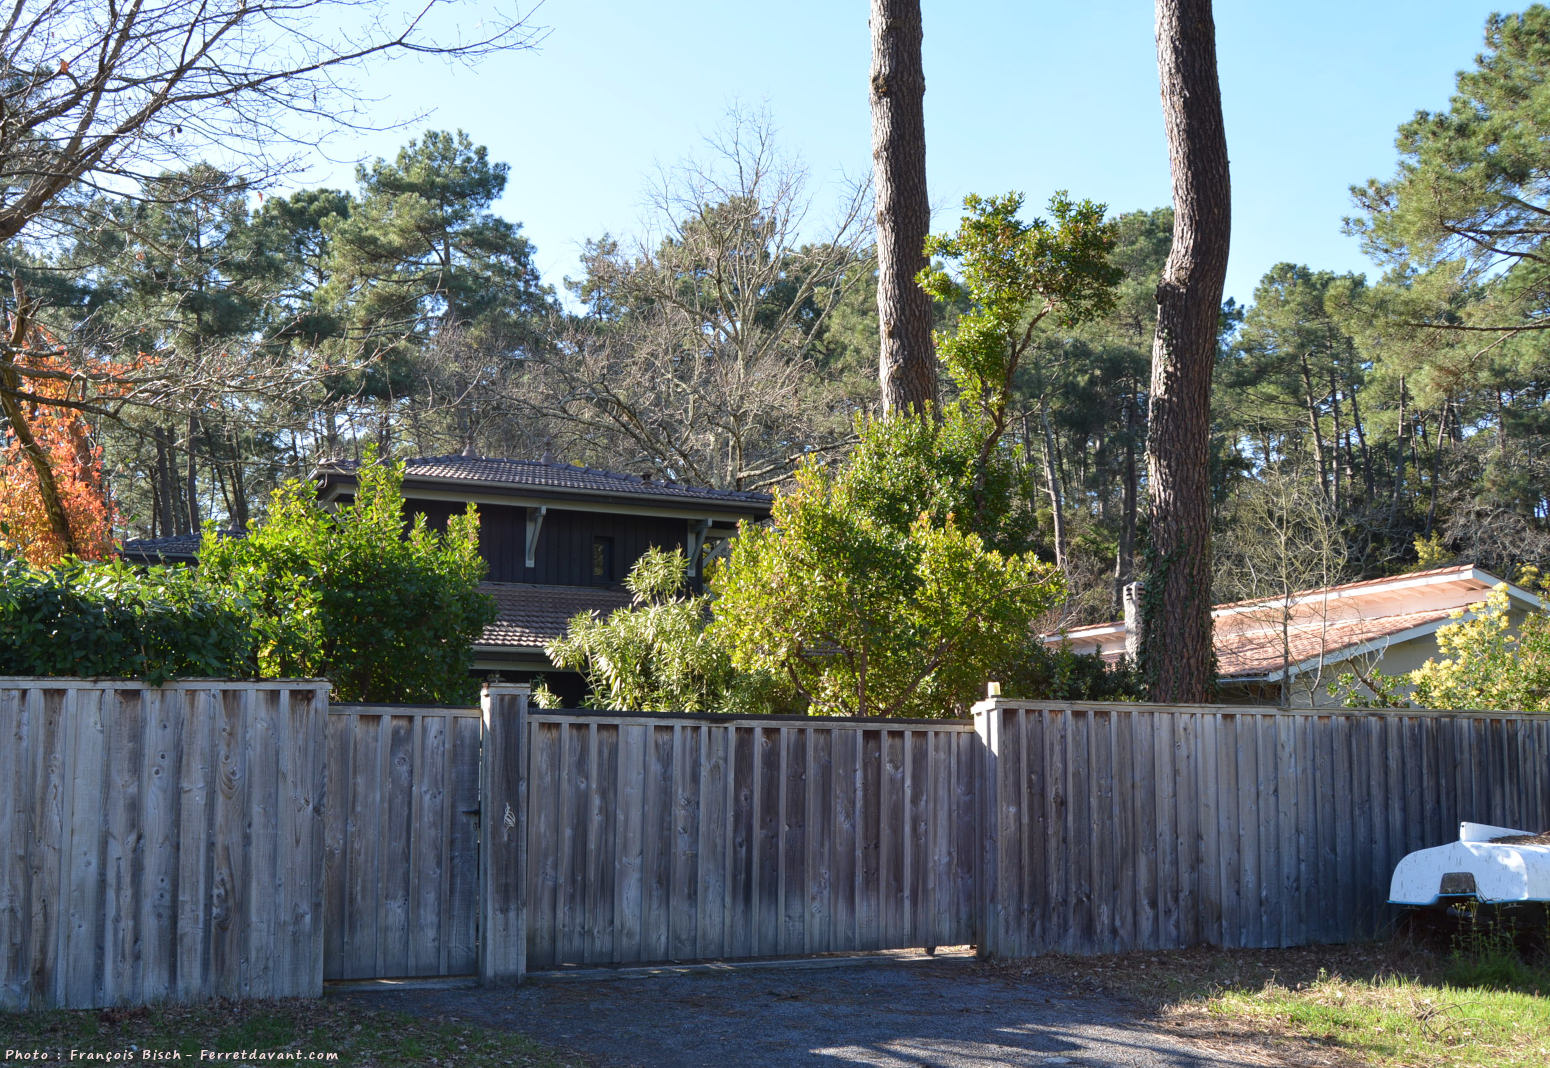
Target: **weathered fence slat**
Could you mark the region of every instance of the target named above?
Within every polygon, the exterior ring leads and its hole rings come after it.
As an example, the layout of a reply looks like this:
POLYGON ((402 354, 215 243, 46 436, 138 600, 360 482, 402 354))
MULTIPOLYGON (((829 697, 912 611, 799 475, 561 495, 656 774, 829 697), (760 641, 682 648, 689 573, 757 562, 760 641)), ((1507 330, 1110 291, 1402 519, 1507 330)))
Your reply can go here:
POLYGON ((528 713, 533 788, 527 818, 528 962, 534 967, 855 951, 901 945, 962 944, 973 940, 979 766, 970 725, 677 717, 533 710, 528 713))
POLYGON ((984 837, 981 952, 1011 956, 1058 950, 1088 952, 1210 944, 1268 946, 1350 941, 1384 935, 1396 914, 1386 903, 1389 875, 1403 854, 1453 837, 1461 819, 1539 829, 1550 824, 1550 716, 1529 714, 1348 711, 1019 702, 996 698, 976 708, 990 823, 984 837), (1010 877, 1037 859, 1041 842, 1050 866, 1041 880, 1010 877), (1035 797, 1048 807, 1048 821, 1037 818, 1035 797))
POLYGON ((482 699, 483 744, 481 748, 480 782, 483 811, 480 826, 481 913, 478 972, 483 982, 519 981, 526 971, 527 937, 525 916, 528 893, 528 837, 526 823, 529 809, 526 748, 530 744, 527 718, 529 690, 526 685, 486 684, 482 699))
POLYGON ((0 679, 0 1010, 97 1007, 224 996, 265 997, 316 995, 321 992, 321 752, 327 685, 313 682, 242 683, 192 682, 153 688, 127 680, 0 679))
POLYGON ((1461 819, 1541 830, 1550 822, 1550 716, 1502 713, 1378 712, 987 701, 973 723, 717 717, 528 710, 525 687, 490 686, 481 710, 327 705, 324 684, 177 684, 157 691, 126 682, 0 680, 0 1007, 81 1006, 206 997, 316 993, 324 977, 479 974, 488 981, 520 979, 528 967, 789 955, 976 943, 986 955, 1118 951, 1205 943, 1268 946, 1368 938, 1387 929, 1386 878, 1404 853, 1450 838, 1461 819))

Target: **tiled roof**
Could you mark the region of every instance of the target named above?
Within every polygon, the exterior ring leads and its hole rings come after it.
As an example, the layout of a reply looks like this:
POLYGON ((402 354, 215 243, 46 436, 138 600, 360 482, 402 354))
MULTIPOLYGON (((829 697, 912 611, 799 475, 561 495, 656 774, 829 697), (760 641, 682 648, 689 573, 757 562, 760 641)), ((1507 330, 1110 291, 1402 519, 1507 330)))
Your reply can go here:
POLYGON ((1323 657, 1327 660, 1334 658, 1334 654, 1399 634, 1417 627, 1446 620, 1454 608, 1382 616, 1370 619, 1329 620, 1319 625, 1301 621, 1287 628, 1284 638, 1281 629, 1268 617, 1265 628, 1246 633, 1220 633, 1213 639, 1221 678, 1256 678, 1279 672, 1288 664, 1294 666, 1323 657))
MULTIPOLYGON (((1472 577, 1477 569, 1471 563, 1335 585, 1330 587, 1298 591, 1287 598, 1288 606, 1326 602, 1333 599, 1362 596, 1417 585, 1419 580, 1456 580, 1470 591, 1467 600, 1483 600, 1496 580, 1494 576, 1472 577)), ((1231 601, 1213 606, 1213 616, 1262 615, 1265 608, 1280 612, 1282 605, 1281 599, 1231 601)), ((1101 637, 1124 628, 1121 620, 1107 623, 1086 625, 1067 629, 1066 636, 1073 640, 1101 637)), ((1299 614, 1322 623, 1327 613, 1315 609, 1299 614)))
MULTIPOLYGON (((1213 639, 1218 675, 1220 679, 1245 681, 1279 673, 1287 665, 1294 667, 1323 658, 1327 663, 1342 659, 1341 654, 1424 625, 1445 621, 1457 609, 1440 609, 1359 619, 1298 620, 1289 624, 1284 633, 1270 614, 1265 617, 1263 627, 1246 632, 1215 629, 1213 639)), ((1106 663, 1115 664, 1123 658, 1123 650, 1118 648, 1098 653, 1106 663)), ((1054 640, 1056 636, 1046 636, 1046 641, 1054 640)))
MULTIPOLYGON (((1445 622, 1451 614, 1485 599, 1498 578, 1469 564, 1465 564, 1300 591, 1287 597, 1217 604, 1213 609, 1213 640, 1220 678, 1244 681, 1276 676, 1289 665, 1294 673, 1309 666, 1347 659, 1362 648, 1422 629, 1425 634, 1445 622)), ((1069 629, 1063 636, 1046 635, 1045 642, 1068 639, 1077 650, 1096 650, 1108 662, 1120 659, 1125 625, 1118 622, 1069 629)), ((1533 595, 1509 586, 1521 602, 1533 603, 1533 595)))
MULTIPOLYGON (((1312 598, 1337 595, 1341 596, 1358 595, 1379 590, 1386 587, 1397 587, 1417 584, 1417 580, 1428 580, 1448 578, 1467 579, 1477 568, 1472 563, 1412 572, 1372 579, 1349 582, 1322 588, 1297 591, 1292 598, 1312 598)), ((1213 606, 1213 613, 1262 604, 1262 600, 1251 599, 1224 603, 1213 606)), ((1481 589, 1489 589, 1489 584, 1485 584, 1481 589)))
MULTIPOLYGON (((769 512, 771 495, 749 491, 724 490, 666 481, 650 481, 634 475, 556 462, 520 460, 454 455, 449 456, 412 458, 405 461, 405 479, 418 479, 497 484, 511 487, 559 490, 615 496, 639 496, 747 507, 750 511, 769 512)), ((359 465, 354 461, 325 461, 319 468, 319 474, 325 476, 331 472, 352 474, 359 465)))
MULTIPOLYGON (((137 561, 152 561, 164 558, 170 560, 191 560, 195 558, 202 539, 202 532, 156 538, 130 539, 121 543, 120 556, 137 561)), ((220 537, 245 537, 242 531, 222 530, 217 532, 220 537)))
POLYGON ((499 615, 496 621, 486 627, 477 644, 483 647, 536 648, 564 634, 569 620, 578 613, 592 611, 605 615, 631 603, 629 592, 608 589, 512 583, 486 582, 479 589, 495 598, 499 615))

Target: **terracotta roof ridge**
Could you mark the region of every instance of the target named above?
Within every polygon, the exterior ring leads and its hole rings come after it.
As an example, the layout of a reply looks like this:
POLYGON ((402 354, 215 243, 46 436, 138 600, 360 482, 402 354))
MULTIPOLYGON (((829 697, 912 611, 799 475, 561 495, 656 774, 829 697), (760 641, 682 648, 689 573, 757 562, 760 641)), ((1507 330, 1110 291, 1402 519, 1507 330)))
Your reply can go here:
POLYGON ((1322 587, 1315 587, 1293 591, 1285 594, 1275 594, 1213 605, 1213 612, 1228 609, 1257 605, 1272 605, 1280 601, 1307 598, 1323 593, 1333 594, 1390 583, 1398 583, 1421 578, 1431 578, 1453 573, 1461 576, 1478 569, 1478 564, 1468 563, 1355 581, 1322 587))
MULTIPOLYGON (((1324 594, 1344 593, 1356 589, 1379 586, 1386 583, 1397 583, 1420 578, 1431 578, 1449 574, 1465 575, 1476 570, 1483 570, 1473 562, 1413 572, 1299 590, 1288 593, 1220 603, 1211 606, 1213 613, 1256 606, 1275 608, 1288 601, 1294 602, 1324 594)), ((1079 627, 1065 628, 1055 633, 1070 634, 1123 626, 1123 619, 1103 623, 1085 624, 1079 627)), ((1375 618, 1412 613, 1387 612, 1375 618)), ((1416 609, 1415 612, 1430 612, 1434 609, 1416 609)), ((1497 577, 1486 571, 1490 578, 1497 577)))

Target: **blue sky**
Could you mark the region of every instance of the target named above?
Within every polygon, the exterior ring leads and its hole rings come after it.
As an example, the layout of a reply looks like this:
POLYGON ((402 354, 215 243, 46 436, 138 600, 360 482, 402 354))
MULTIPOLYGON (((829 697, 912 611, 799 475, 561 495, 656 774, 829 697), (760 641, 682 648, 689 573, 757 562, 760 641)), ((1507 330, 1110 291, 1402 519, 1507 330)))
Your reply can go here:
MULTIPOLYGON (((387 67, 361 85, 379 121, 398 121, 428 110, 427 118, 404 129, 334 142, 330 154, 338 159, 391 154, 413 133, 427 127, 464 129, 512 169, 500 213, 524 224, 546 282, 576 274, 581 243, 606 232, 627 236, 641 230, 646 182, 657 169, 698 151, 733 103, 770 111, 783 149, 805 162, 822 197, 831 182, 865 174, 870 161, 867 3, 797 0, 777 4, 706 0, 547 0, 535 20, 552 28, 539 51, 496 57, 474 70, 433 63, 387 67)), ((1502 5, 1466 0, 1304 0, 1298 4, 1221 0, 1216 5, 1219 60, 1233 184, 1233 246, 1226 293, 1246 303, 1263 272, 1284 259, 1324 269, 1376 272, 1339 227, 1350 208, 1348 186, 1393 172, 1395 127, 1418 110, 1445 107, 1457 72, 1481 50, 1484 18, 1502 5)), ((1039 206, 1058 188, 1107 203, 1114 212, 1163 206, 1170 199, 1149 1, 1094 0, 1078 4, 924 0, 928 178, 937 231, 953 226, 964 193, 1018 190, 1039 206)), ((318 164, 307 184, 353 185, 351 166, 318 164)))

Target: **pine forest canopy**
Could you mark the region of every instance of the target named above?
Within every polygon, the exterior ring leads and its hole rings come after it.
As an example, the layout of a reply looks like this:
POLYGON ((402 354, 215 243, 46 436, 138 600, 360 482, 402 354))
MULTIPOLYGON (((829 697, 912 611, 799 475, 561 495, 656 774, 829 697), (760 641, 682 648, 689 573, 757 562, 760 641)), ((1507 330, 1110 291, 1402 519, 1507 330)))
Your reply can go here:
MULTIPOLYGON (((521 224, 498 209, 512 166, 453 128, 406 134, 402 150, 360 166, 353 186, 273 194, 265 160, 205 150, 276 107, 312 107, 298 84, 256 84, 248 116, 204 111, 197 94, 114 139, 84 170, 57 154, 64 120, 38 120, 0 145, 6 212, 37 204, 5 241, 6 272, 16 280, 0 394, 11 398, 0 476, 0 552, 26 554, 54 542, 18 419, 57 472, 55 494, 84 531, 78 551, 105 553, 104 530, 140 537, 256 523, 274 486, 330 455, 463 453, 563 460, 723 488, 790 487, 796 469, 840 464, 858 445, 857 417, 881 412, 874 205, 864 184, 833 197, 778 148, 766 119, 736 115, 696 158, 666 169, 648 193, 651 219, 639 234, 594 234, 576 279, 542 278, 521 224), (44 197, 24 177, 47 164, 66 178, 44 197)), ((1373 577, 1457 557, 1510 577, 1524 563, 1550 564, 1550 278, 1550 149, 1538 131, 1550 113, 1550 11, 1539 6, 1491 20, 1479 64, 1459 76, 1456 100, 1401 127, 1396 173, 1358 188, 1352 222, 1385 273, 1364 277, 1291 262, 1270 269, 1248 305, 1216 308, 1207 465, 1216 601, 1259 595, 1267 583, 1373 577), (1291 546, 1267 572, 1254 548, 1277 538, 1291 546)), ((941 408, 989 396, 997 428, 999 518, 974 517, 975 494, 953 502, 964 530, 1062 564, 1065 592, 1039 627, 1117 619, 1122 585, 1140 575, 1149 538, 1146 459, 1158 285, 1171 248, 1175 212, 1054 204, 1043 222, 1015 222, 1017 204, 984 198, 986 243, 1101 222, 1119 278, 1077 318, 1042 313, 1035 297, 965 274, 951 242, 934 249, 937 345, 977 322, 1023 344, 1000 380, 942 377, 941 408)), ((61 66, 13 34, 3 101, 22 115, 71 101, 93 68, 80 48, 61 66)), ((153 4, 162 29, 194 6, 153 4)), ((134 97, 127 84, 112 100, 121 118, 134 97)), ((941 355, 973 362, 967 341, 941 355)))

